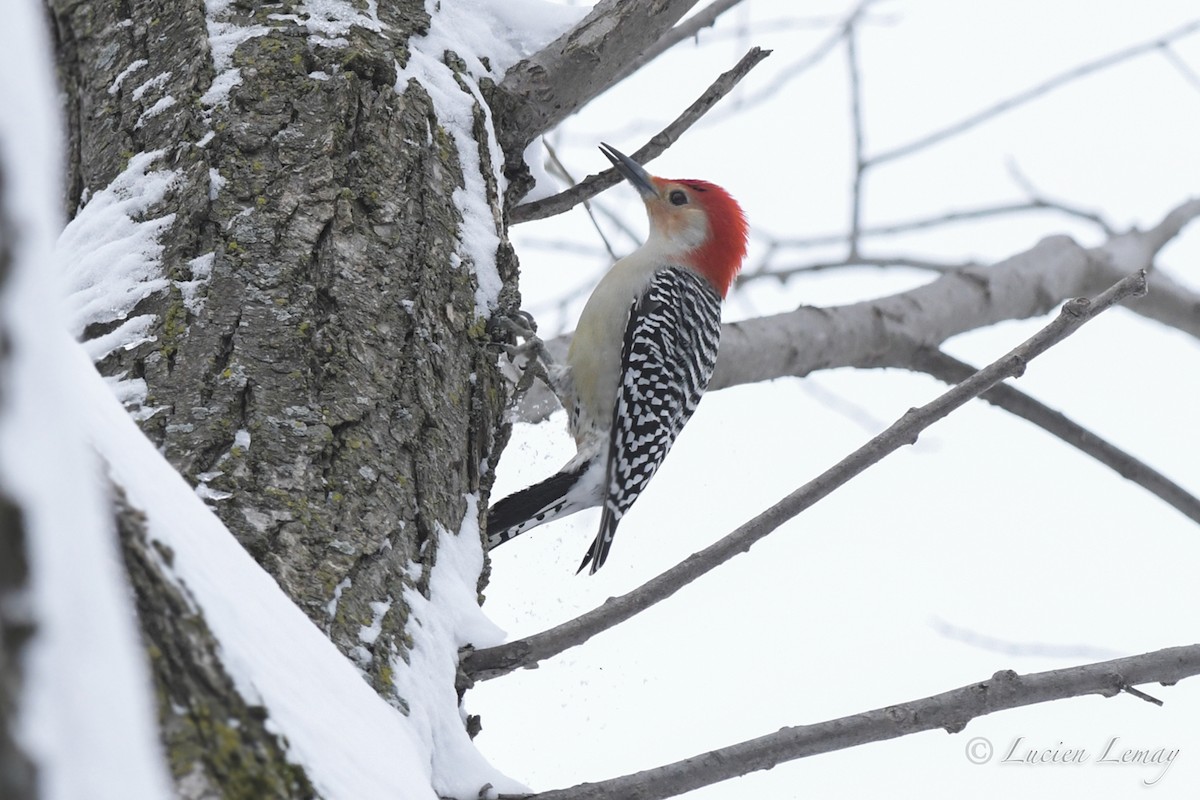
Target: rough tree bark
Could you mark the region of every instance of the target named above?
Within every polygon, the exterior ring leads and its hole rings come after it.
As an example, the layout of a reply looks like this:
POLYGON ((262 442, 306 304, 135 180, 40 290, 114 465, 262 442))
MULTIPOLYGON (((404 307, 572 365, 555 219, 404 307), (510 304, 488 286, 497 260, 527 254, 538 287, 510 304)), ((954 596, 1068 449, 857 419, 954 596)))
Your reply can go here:
MULTIPOLYGON (((144 379, 143 428, 187 479, 228 498, 214 502, 218 515, 296 603, 365 671, 378 692, 404 710, 390 675, 390 657, 406 653, 404 588, 414 586, 410 564, 425 566, 414 587, 423 592, 441 535, 461 527, 467 493, 485 491, 505 430, 501 419, 506 399, 490 331, 476 312, 476 278, 458 237, 460 215, 452 198, 467 169, 493 175, 488 148, 480 147, 480 164, 459 164, 459 152, 420 81, 396 82, 409 57, 408 40, 430 23, 421 0, 379 4, 379 26, 348 25, 343 46, 289 15, 307 13, 287 2, 264 9, 240 3, 208 16, 201 0, 179 3, 162 0, 50 0, 69 129, 67 210, 74 211, 121 173, 135 154, 159 152, 154 167, 175 172, 169 191, 149 214, 170 222, 160 240, 167 288, 144 297, 132 313, 154 315, 153 336, 128 350, 119 348, 100 363, 104 374, 144 379), (359 631, 374 622, 371 601, 392 601, 374 644, 360 642, 359 631), (228 65, 208 48, 216 33, 238 43, 228 65), (214 100, 214 81, 229 81, 232 68, 241 72, 226 101, 214 100), (184 287, 200 286, 201 303, 185 302, 184 287)), ((157 687, 172 769, 182 796, 307 797, 313 792, 223 673, 206 622, 164 576, 171 556, 148 547, 135 511, 124 509, 120 528, 157 687)), ((501 308, 514 305, 515 264, 507 243, 500 238, 501 308)), ((88 340, 116 328, 116 319, 84 331, 88 340)), ((488 204, 499 215, 498 186, 488 181, 488 204)), ((485 114, 476 106, 476 124, 482 139, 485 114)))

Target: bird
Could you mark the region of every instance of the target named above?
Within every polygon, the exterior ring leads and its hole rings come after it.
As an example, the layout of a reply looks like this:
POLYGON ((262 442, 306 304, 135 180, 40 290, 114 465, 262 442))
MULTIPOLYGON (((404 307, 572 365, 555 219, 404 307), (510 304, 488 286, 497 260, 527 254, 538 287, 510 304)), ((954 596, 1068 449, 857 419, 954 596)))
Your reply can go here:
POLYGON ((587 508, 603 506, 599 529, 579 567, 594 574, 606 561, 617 526, 654 475, 703 395, 715 367, 721 332, 721 306, 745 259, 749 230, 745 212, 725 189, 703 180, 653 177, 638 163, 604 142, 599 148, 620 175, 637 190, 645 205, 651 229, 643 246, 616 262, 598 283, 585 304, 555 388, 568 414, 568 427, 576 442, 577 454, 555 475, 494 503, 487 516, 487 543, 490 550, 537 526, 587 508))

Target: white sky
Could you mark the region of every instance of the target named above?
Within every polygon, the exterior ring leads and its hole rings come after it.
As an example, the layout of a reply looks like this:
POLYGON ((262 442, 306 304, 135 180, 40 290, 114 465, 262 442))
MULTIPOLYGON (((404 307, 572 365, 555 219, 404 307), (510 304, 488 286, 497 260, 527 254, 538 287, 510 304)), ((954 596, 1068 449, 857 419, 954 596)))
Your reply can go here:
MULTIPOLYGON (((540 667, 485 684, 468 694, 468 710, 484 715, 479 745, 500 769, 539 790, 613 777, 777 730, 926 696, 985 678, 998 670, 1041 671, 1098 659, 1087 651, 1059 658, 998 654, 939 635, 935 620, 1013 642, 1088 647, 1123 655, 1194 642, 1200 531, 1175 510, 1021 420, 975 402, 727 565, 636 619, 540 667)), ((851 451, 909 407, 934 398, 941 384, 904 372, 839 371, 708 395, 666 464, 623 524, 606 568, 593 578, 573 574, 598 520, 591 511, 536 531, 496 551, 485 611, 514 637, 534 633, 626 592, 742 523, 851 451)), ((693 46, 683 47, 571 119, 557 138, 558 153, 578 178, 607 166, 594 145, 603 140, 632 153, 754 44, 776 50, 713 115, 648 167, 658 175, 712 179, 738 196, 757 231, 800 237, 845 229, 851 158, 845 54, 840 48, 762 105, 736 110, 827 35, 824 29, 782 30, 796 4, 753 0, 693 46)), ((917 156, 880 167, 868 177, 864 222, 871 225, 1024 198, 1007 167, 1013 162, 1047 196, 1103 213, 1118 229, 1155 224, 1166 210, 1198 192, 1200 87, 1160 54, 1151 54, 1083 79, 917 156)), ((927 796, 1127 797, 1158 774, 1157 768, 1094 764, 1111 737, 1121 747, 1180 749, 1168 773, 1150 791, 1160 798, 1184 797, 1200 782, 1200 682, 1143 688, 1167 703, 1160 709, 1131 697, 1079 699, 983 717, 957 736, 934 732, 792 763, 693 793, 702 798, 927 796), (1036 767, 969 764, 964 749, 974 736, 988 737, 1000 755, 1011 746, 1086 748, 1090 764, 1036 767)), ((1194 3, 956 3, 945 0, 881 2, 860 39, 868 155, 909 141, 1069 68, 1177 28, 1196 15, 1194 3)), ((1200 427, 1193 422, 1200 385, 1200 343, 1117 309, 1036 361, 1016 385, 1125 448, 1195 493, 1200 493, 1200 427)), ((601 246, 582 209, 516 229, 526 307, 537 314, 546 335, 572 327, 579 301, 559 315, 556 298, 593 282, 608 261, 540 248, 547 239, 601 246)), ((1103 241, 1096 228, 1050 212, 868 242, 866 253, 995 260, 1027 248, 1043 236, 1067 232, 1088 246, 1103 241)), ((727 320, 883 295, 925 282, 928 274, 859 269, 754 286, 727 306, 727 320)), ((519 426, 501 465, 496 497, 546 476, 571 455, 561 414, 541 427, 519 426)), ((954 339, 946 349, 978 364, 993 360, 1045 322, 1009 323, 954 339)), ((1200 225, 1195 224, 1162 254, 1159 264, 1190 286, 1200 287, 1200 225)), ((646 222, 632 191, 621 187, 599 198, 642 232, 646 222)), ((1199 33, 1172 47, 1200 75, 1199 33)), ((806 16, 841 15, 843 3, 806 3, 806 16)), ((635 245, 608 228, 621 253, 635 245)), ((838 257, 833 248, 800 257, 838 257)))

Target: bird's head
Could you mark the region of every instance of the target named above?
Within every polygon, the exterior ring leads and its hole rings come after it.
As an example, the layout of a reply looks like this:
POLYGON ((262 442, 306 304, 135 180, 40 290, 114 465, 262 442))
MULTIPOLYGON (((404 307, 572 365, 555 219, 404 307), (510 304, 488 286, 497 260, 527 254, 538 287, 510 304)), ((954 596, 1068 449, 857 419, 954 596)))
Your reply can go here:
POLYGON ((636 188, 645 203, 650 222, 650 234, 646 245, 690 267, 707 279, 721 297, 725 297, 742 264, 747 248, 748 224, 741 206, 722 188, 702 180, 684 179, 666 179, 650 175, 642 166, 606 143, 599 148, 627 181, 636 188))

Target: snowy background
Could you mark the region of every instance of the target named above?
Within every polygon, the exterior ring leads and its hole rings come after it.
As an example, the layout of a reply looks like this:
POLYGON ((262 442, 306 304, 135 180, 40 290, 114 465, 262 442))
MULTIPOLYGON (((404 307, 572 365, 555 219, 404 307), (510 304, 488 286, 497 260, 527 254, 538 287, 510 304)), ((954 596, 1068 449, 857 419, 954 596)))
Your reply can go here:
MULTIPOLYGON (((482 684, 467 699, 485 727, 477 742, 501 769, 538 789, 569 785, 649 768, 791 725, 811 723, 925 696, 983 679, 1000 669, 1039 671, 1195 642, 1200 531, 1178 512, 1031 425, 977 400, 728 564, 635 619, 539 667, 482 684), (966 636, 1044 655, 1001 652, 961 640, 966 636)), ((534 633, 627 592, 747 520, 856 448, 906 410, 941 393, 942 384, 907 372, 840 370, 709 393, 653 483, 625 520, 604 570, 590 578, 573 574, 598 522, 598 510, 547 526, 495 551, 485 611, 514 638, 534 633)), ((648 168, 656 175, 712 179, 737 196, 758 233, 797 237, 845 231, 853 163, 845 50, 841 47, 758 105, 752 102, 828 35, 828 27, 787 27, 782 19, 838 19, 849 4, 752 1, 571 118, 551 142, 576 178, 606 168, 598 140, 632 153, 754 44, 775 50, 722 105, 648 168)), ((865 223, 878 224, 1028 199, 1010 173, 1013 163, 1044 195, 1103 213, 1118 230, 1156 224, 1167 210, 1200 190, 1200 34, 1173 45, 1192 77, 1160 53, 1148 54, 1068 85, 944 144, 874 170, 866 185, 865 223)), ((696 798, 893 796, 1061 797, 1193 796, 1200 779, 1200 683, 1146 688, 1165 708, 1129 697, 1077 699, 975 719, 959 736, 937 731, 804 760, 695 792, 696 798), (997 765, 1020 736, 1019 748, 1084 748, 1097 760, 1105 745, 1181 750, 1161 781, 1155 767, 997 765), (977 735, 990 739, 997 756, 985 766, 969 763, 965 747, 977 735)), ((860 36, 867 155, 904 144, 1082 63, 1162 35, 1194 19, 1194 3, 983 3, 913 0, 876 4, 860 36)), ((1194 493, 1200 492, 1200 343, 1126 311, 1115 309, 1033 363, 1017 386, 1133 453, 1194 493)), ((525 306, 539 318, 544 336, 569 330, 607 258, 586 214, 580 210, 514 228, 525 306), (584 243, 595 252, 579 255, 551 243, 584 243)), ((1044 212, 867 241, 865 252, 991 262, 1026 249, 1046 235, 1068 233, 1087 246, 1104 241, 1094 225, 1044 212)), ((727 320, 886 295, 931 280, 929 273, 857 268, 752 284, 726 306, 727 320)), ((561 412, 543 425, 519 425, 501 464, 495 494, 499 497, 554 472, 572 453, 561 412)), ((1047 321, 1030 319, 955 338, 946 349, 979 366, 1004 353, 1047 321)), ((1183 283, 1200 289, 1200 227, 1194 224, 1162 253, 1158 263, 1183 283)), ((646 223, 634 191, 620 186, 597 199, 643 234, 646 223)), ((637 245, 610 224, 604 229, 621 254, 637 245)), ((843 257, 832 247, 786 261, 843 257)), ((758 238, 747 264, 764 255, 758 238)))
MULTIPOLYGON (((63 330, 80 331, 87 314, 157 288, 156 219, 127 226, 172 177, 140 155, 108 193, 97 191, 51 253, 60 226, 51 68, 37 0, 21 0, 8 15, 0 57, 0 139, 6 212, 20 220, 22 269, 6 291, 3 318, 17 333, 0 423, 0 478, 33 508, 34 604, 44 634, 31 646, 32 686, 21 737, 42 763, 52 797, 156 797, 165 793, 135 634, 102 501, 104 479, 89 466, 84 436, 147 515, 152 535, 176 551, 176 571, 222 641, 222 659, 246 696, 264 704, 326 797, 421 797, 491 781, 505 791, 554 788, 640 770, 792 725, 810 723, 947 690, 1010 668, 1032 672, 1194 641, 1196 526, 1137 488, 1023 422, 976 402, 727 565, 632 621, 544 665, 483 684, 467 695, 468 711, 483 714, 482 752, 511 782, 494 773, 465 742, 448 684, 456 644, 497 635, 470 604, 479 551, 447 547, 432 581, 434 604, 413 603, 426 631, 401 688, 420 712, 404 719, 374 695, 348 661, 290 603, 148 444, 63 330), (64 265, 71 305, 55 315, 51 264, 64 265)), ((590 513, 542 529, 496 551, 485 613, 513 637, 536 632, 628 591, 773 503, 943 387, 918 375, 844 370, 709 395, 658 476, 624 523, 606 568, 591 579, 573 574, 598 517, 590 513)), ((851 156, 845 56, 840 48, 761 102, 754 102, 848 10, 844 3, 806 3, 798 26, 796 3, 750 0, 692 46, 682 46, 572 119, 552 138, 561 158, 579 176, 605 167, 597 141, 633 152, 754 43, 776 51, 732 96, 649 169, 722 183, 740 199, 760 235, 799 236, 842 231, 848 211, 851 156)), ((1196 190, 1200 167, 1200 34, 1084 79, 938 147, 874 171, 867 186, 866 222, 879 223, 1024 198, 1008 164, 1012 161, 1046 195, 1103 212, 1119 228, 1148 225, 1196 190)), ((694 793, 708 798, 962 794, 979 797, 1127 796, 1151 780, 1156 797, 1187 797, 1200 782, 1200 684, 1144 688, 1167 703, 1158 709, 1132 697, 1079 699, 977 719, 959 736, 933 732, 798 762, 694 793), (1116 736, 1121 746, 1179 750, 1167 775, 1152 767, 971 765, 964 751, 980 735, 1002 754, 1011 746, 1100 750, 1116 736)), ((1061 71, 1184 25, 1193 4, 988 3, 897 0, 877 4, 860 38, 868 154, 904 143, 1061 71)), ((1193 419, 1200 382, 1200 347, 1192 338, 1116 310, 1037 361, 1018 384, 1200 494, 1200 430, 1193 419)), ((571 329, 584 295, 609 261, 581 210, 514 229, 526 305, 550 334, 571 329), (564 241, 586 244, 594 253, 545 246, 564 241)), ((1044 213, 871 241, 870 251, 992 261, 1026 249, 1044 235, 1067 232, 1092 245, 1103 240, 1091 225, 1044 213)), ((928 274, 898 270, 847 270, 751 285, 726 307, 728 320, 889 294, 930 280, 928 274)), ((438 82, 437 54, 456 37, 471 46, 486 39, 499 66, 532 45, 516 23, 538 23, 541 37, 583 9, 536 14, 531 0, 493 19, 480 3, 443 1, 443 14, 409 67, 438 82)), ((518 426, 501 467, 497 496, 547 476, 571 455, 561 414, 540 426, 518 426)), ((958 337, 947 349, 976 364, 994 359, 1043 323, 1035 319, 958 337)), ((1159 263, 1188 285, 1200 288, 1200 230, 1194 226, 1164 251, 1159 263)), ((225 26, 226 0, 206 3, 218 61, 255 30, 225 26)), ((335 0, 319 0, 327 36, 374 20, 335 0)), ((646 223, 632 190, 622 186, 599 199, 642 232, 646 223)), ((228 68, 205 103, 220 103, 238 77, 228 68)), ((450 120, 462 110, 451 88, 438 107, 450 120)), ((621 253, 637 241, 609 227, 621 253)), ((120 336, 136 338, 146 321, 130 320, 120 336)), ((453 542, 475 541, 468 525, 453 542)))

